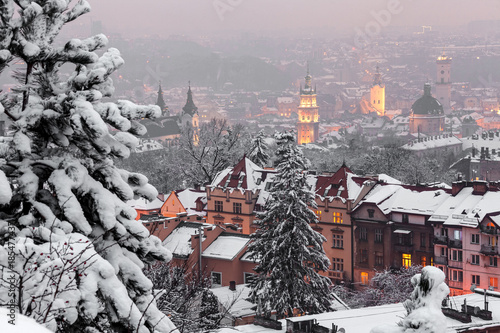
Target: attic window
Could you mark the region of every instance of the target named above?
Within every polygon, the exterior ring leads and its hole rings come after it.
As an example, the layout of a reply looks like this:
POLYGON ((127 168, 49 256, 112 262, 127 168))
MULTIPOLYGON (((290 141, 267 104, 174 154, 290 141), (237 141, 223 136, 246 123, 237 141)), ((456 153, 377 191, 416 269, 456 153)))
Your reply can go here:
POLYGON ((231 177, 228 176, 228 177, 224 186, 224 187, 228 187, 229 183, 230 183, 231 177))
POLYGON ((268 191, 269 191, 273 184, 272 182, 268 182, 267 184, 266 182, 265 190, 268 191))
POLYGON ((260 185, 262 180, 263 179, 259 178, 256 180, 256 185, 260 185))
POLYGON ((242 174, 239 176, 239 179, 237 187, 241 187, 242 184, 245 176, 246 175, 242 174))

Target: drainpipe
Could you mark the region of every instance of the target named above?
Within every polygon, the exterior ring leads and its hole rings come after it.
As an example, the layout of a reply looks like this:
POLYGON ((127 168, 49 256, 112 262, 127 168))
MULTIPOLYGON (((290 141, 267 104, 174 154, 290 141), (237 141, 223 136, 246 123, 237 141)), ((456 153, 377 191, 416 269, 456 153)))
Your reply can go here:
POLYGON ((199 282, 203 281, 202 280, 202 227, 201 224, 198 228, 199 242, 199 282))

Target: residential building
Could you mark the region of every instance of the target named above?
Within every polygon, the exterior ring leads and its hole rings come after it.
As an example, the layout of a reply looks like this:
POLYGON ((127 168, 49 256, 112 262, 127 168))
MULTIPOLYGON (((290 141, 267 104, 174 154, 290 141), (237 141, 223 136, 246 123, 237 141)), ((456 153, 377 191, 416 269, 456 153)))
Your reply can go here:
POLYGON ((247 235, 253 233, 256 229, 253 223, 255 216, 255 212, 261 210, 267 197, 266 189, 270 187, 272 183, 272 178, 276 171, 261 168, 244 156, 234 167, 228 168, 219 173, 211 185, 207 186, 206 190, 207 206, 207 216, 206 221, 211 224, 228 227, 247 235))
POLYGON ((354 268, 354 276, 353 280, 355 284, 368 285, 376 272, 388 268, 408 267, 412 265, 432 265, 434 252, 433 235, 434 230, 428 219, 449 195, 448 191, 444 189, 424 186, 415 186, 368 181, 364 185, 368 191, 353 209, 351 215, 351 219, 354 226, 353 246, 354 268))
POLYGON ((490 183, 483 181, 476 181, 470 182, 463 181, 453 183, 452 193, 434 213, 429 219, 434 228, 434 264, 445 272, 451 293, 455 295, 469 292, 472 285, 482 288, 498 290, 498 280, 500 276, 498 265, 500 254, 498 250, 498 236, 500 232, 500 188, 498 183, 490 183))

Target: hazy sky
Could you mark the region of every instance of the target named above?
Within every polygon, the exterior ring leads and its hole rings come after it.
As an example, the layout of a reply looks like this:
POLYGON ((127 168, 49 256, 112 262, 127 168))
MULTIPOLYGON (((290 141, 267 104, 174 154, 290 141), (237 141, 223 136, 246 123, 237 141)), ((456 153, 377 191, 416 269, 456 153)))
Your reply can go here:
POLYGON ((356 27, 363 28, 371 22, 376 22, 374 13, 391 13, 390 16, 381 16, 380 23, 399 26, 406 25, 416 26, 425 25, 463 25, 472 20, 485 19, 500 19, 500 0, 494 0, 89 0, 92 7, 91 13, 81 18, 81 22, 86 24, 93 20, 101 20, 109 33, 117 32, 135 36, 156 34, 165 37, 174 34, 202 35, 204 33, 227 31, 240 31, 257 32, 273 30, 283 30, 305 28, 331 28, 348 33, 356 27))

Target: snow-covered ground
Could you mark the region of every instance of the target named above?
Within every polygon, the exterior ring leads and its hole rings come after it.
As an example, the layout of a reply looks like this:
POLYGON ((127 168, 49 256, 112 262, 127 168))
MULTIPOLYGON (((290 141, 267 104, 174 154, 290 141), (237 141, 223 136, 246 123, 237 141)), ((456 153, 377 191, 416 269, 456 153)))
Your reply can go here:
POLYGON ((34 320, 23 315, 17 313, 15 314, 14 325, 8 322, 11 320, 10 313, 9 309, 4 307, 0 307, 0 332, 5 333, 50 333, 51 331, 39 324, 34 320))

